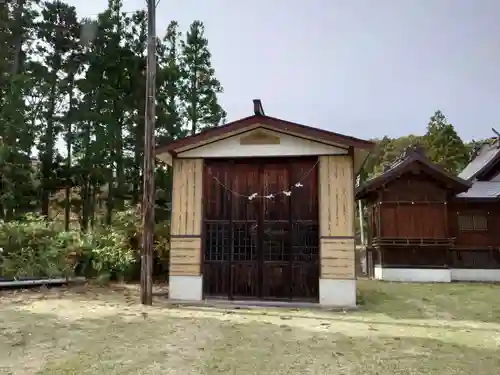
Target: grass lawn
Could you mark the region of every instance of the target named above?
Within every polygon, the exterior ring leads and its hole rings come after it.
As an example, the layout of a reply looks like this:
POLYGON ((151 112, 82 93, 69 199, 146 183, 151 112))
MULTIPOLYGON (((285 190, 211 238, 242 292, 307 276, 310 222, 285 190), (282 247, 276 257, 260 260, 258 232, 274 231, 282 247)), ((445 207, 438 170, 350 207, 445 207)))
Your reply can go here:
POLYGON ((322 310, 262 309, 230 309, 170 307, 157 296, 153 308, 139 306, 136 287, 117 286, 108 288, 90 287, 14 292, 0 292, 0 374, 38 374, 49 375, 68 374, 119 375, 130 374, 316 374, 364 374, 494 375, 500 373, 500 286, 479 284, 423 284, 417 285, 358 281, 361 310, 354 312, 331 312, 322 310))

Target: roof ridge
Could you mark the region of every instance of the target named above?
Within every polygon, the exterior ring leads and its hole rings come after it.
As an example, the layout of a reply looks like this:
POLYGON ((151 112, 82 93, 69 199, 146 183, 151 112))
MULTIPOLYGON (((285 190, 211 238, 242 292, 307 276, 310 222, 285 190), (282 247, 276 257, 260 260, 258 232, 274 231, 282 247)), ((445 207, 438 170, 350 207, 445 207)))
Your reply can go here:
POLYGON ((471 182, 449 173, 440 165, 429 160, 426 156, 421 154, 412 147, 408 147, 404 153, 405 157, 399 158, 398 162, 394 162, 391 167, 385 170, 380 174, 373 177, 367 180, 356 189, 356 197, 359 199, 370 190, 376 189, 385 184, 386 179, 394 179, 397 175, 401 173, 401 169, 405 168, 410 164, 416 162, 421 163, 422 165, 446 179, 450 181, 454 181, 455 186, 459 187, 458 190, 462 189, 467 190, 472 186, 471 182))
POLYGON ((216 127, 210 128, 205 131, 179 139, 173 141, 167 144, 158 145, 155 152, 158 154, 167 152, 175 156, 177 149, 188 146, 197 144, 197 143, 220 137, 232 132, 239 132, 252 125, 258 124, 267 126, 284 131, 292 131, 300 135, 304 135, 309 137, 328 141, 334 143, 339 143, 350 147, 371 150, 375 144, 371 141, 362 139, 311 126, 298 123, 265 115, 253 115, 216 127))

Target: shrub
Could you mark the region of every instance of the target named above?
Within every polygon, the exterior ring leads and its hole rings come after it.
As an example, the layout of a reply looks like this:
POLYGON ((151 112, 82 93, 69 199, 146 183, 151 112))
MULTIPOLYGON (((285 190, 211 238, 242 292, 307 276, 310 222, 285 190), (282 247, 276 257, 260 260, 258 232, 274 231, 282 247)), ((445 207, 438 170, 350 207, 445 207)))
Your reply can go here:
POLYGON ((0 222, 0 276, 10 278, 33 277, 37 278, 50 277, 68 277, 76 274, 92 277, 107 276, 117 278, 124 278, 136 262, 135 250, 131 248, 125 232, 108 228, 99 228, 86 234, 77 230, 63 231, 57 223, 49 222, 40 217, 29 215, 22 220, 9 222, 0 222))
POLYGON ((170 221, 162 221, 164 222, 157 223, 155 227, 154 261, 154 267, 153 272, 155 279, 160 280, 160 279, 164 280, 168 279, 169 264, 170 250, 170 221))
MULTIPOLYGON (((41 217, 29 215, 19 221, 5 222, 0 221, 0 276, 10 278, 33 277, 37 278, 48 277, 68 277, 74 275, 85 276, 91 278, 129 280, 138 278, 140 269, 140 254, 141 226, 140 216, 138 210, 127 210, 116 214, 112 226, 102 226, 85 233, 78 230, 64 231, 59 223, 46 221, 41 217)), ((155 231, 155 268, 156 274, 167 276, 169 251, 169 222, 157 224, 155 231)))
MULTIPOLYGON (((135 250, 136 258, 136 267, 129 275, 138 280, 140 273, 140 257, 142 238, 142 223, 139 207, 134 209, 130 209, 116 213, 113 219, 112 229, 125 235, 128 239, 130 247, 135 250)), ((154 275, 158 278, 168 278, 168 273, 170 242, 170 221, 163 221, 154 225, 154 275)))
POLYGON ((73 247, 68 245, 68 239, 63 239, 67 235, 60 232, 56 225, 48 222, 39 217, 29 215, 22 221, 0 222, 0 276, 11 278, 32 277, 56 277, 69 276, 73 274, 75 264, 69 255, 73 247))
POLYGON ((128 239, 125 234, 110 228, 101 228, 87 233, 80 234, 80 243, 76 255, 78 262, 77 273, 89 277, 103 277, 113 279, 125 279, 133 269, 134 265, 137 261, 134 250, 129 246, 128 239))

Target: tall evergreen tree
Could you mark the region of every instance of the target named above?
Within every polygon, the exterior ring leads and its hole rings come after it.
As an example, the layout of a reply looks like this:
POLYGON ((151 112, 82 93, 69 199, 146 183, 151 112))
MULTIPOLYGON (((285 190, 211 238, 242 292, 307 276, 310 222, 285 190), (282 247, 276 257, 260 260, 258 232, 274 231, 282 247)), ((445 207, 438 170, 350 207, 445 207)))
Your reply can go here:
POLYGON ((19 0, 14 2, 4 2, 0 8, 0 219, 8 220, 31 209, 33 204, 35 204, 33 172, 31 152, 34 145, 35 135, 33 130, 30 126, 26 94, 30 91, 30 74, 26 54, 33 39, 34 21, 38 13, 32 9, 33 1, 19 0))
MULTIPOLYGON (((146 66, 147 32, 147 17, 146 12, 141 10, 132 14, 126 21, 128 25, 124 33, 124 44, 127 49, 132 52, 133 58, 129 60, 128 75, 128 80, 130 89, 125 99, 127 103, 128 111, 126 134, 126 147, 132 156, 126 159, 128 168, 126 172, 132 204, 136 205, 140 202, 142 187, 142 178, 145 118, 146 66)), ((157 110, 158 117, 161 117, 161 111, 157 110)), ((159 77, 162 72, 158 72, 159 77)))
POLYGON ((219 103, 217 95, 223 92, 222 86, 215 76, 215 70, 212 66, 211 59, 211 54, 208 48, 208 41, 205 35, 204 26, 201 21, 194 21, 190 26, 185 38, 182 42, 182 61, 183 84, 181 95, 184 106, 186 120, 190 129, 190 133, 194 134, 206 128, 217 126, 225 120, 226 114, 219 103))
POLYGON ((69 57, 64 61, 63 69, 65 76, 61 85, 61 91, 64 97, 63 100, 68 103, 63 114, 64 134, 64 140, 66 144, 66 157, 64 173, 65 194, 64 201, 64 213, 65 229, 69 231, 72 208, 72 189, 76 181, 76 174, 73 167, 73 150, 74 132, 73 128, 77 121, 76 112, 78 102, 77 93, 77 76, 82 72, 83 66, 83 45, 81 39, 81 24, 77 22, 67 35, 70 47, 69 57))
POLYGON ((71 36, 80 33, 75 8, 57 0, 52 2, 44 2, 42 8, 42 17, 37 26, 37 36, 40 42, 38 50, 39 56, 41 62, 40 71, 44 78, 42 83, 47 94, 47 101, 41 121, 41 131, 38 149, 40 153, 41 169, 41 209, 42 215, 49 216, 50 195, 63 186, 59 180, 63 166, 61 156, 56 144, 63 128, 61 105, 64 94, 62 87, 64 71, 64 67, 74 47, 74 43, 71 36))
MULTIPOLYGON (((108 0, 108 7, 96 19, 78 21, 75 8, 60 0, 14 0, 0 3, 0 219, 11 219, 30 210, 40 212, 52 219, 64 217, 67 229, 70 225, 71 213, 78 213, 82 230, 91 227, 95 220, 112 221, 115 212, 130 203, 134 205, 140 201, 142 182, 145 89, 145 70, 147 39, 147 16, 143 10, 127 15, 122 10, 122 0, 108 0)), ((225 113, 218 103, 217 95, 223 91, 211 63, 211 58, 202 22, 195 21, 185 35, 180 34, 178 23, 172 20, 163 39, 157 41, 157 107, 156 140, 162 143, 224 122, 225 113)), ((169 201, 171 178, 168 168, 158 164, 155 177, 158 183, 157 202, 164 206, 169 201)))
POLYGON ((434 115, 430 118, 424 138, 427 154, 430 160, 441 165, 446 170, 451 173, 456 173, 462 169, 467 164, 467 149, 460 137, 458 135, 453 125, 449 123, 441 111, 437 110, 434 115))
MULTIPOLYGON (((187 132, 184 125, 185 121, 183 120, 181 106, 182 72, 180 56, 180 46, 182 34, 179 30, 178 22, 172 20, 167 28, 165 36, 158 44, 158 55, 159 57, 157 75, 157 118, 155 130, 155 138, 157 143, 165 143, 186 136, 187 132)), ((172 172, 170 168, 165 168, 159 162, 156 167, 155 179, 157 208, 155 215, 158 218, 167 218, 166 203, 171 200, 171 194, 172 172)))
POLYGON ((157 97, 158 105, 158 116, 156 130, 156 134, 157 142, 167 142, 185 136, 186 134, 183 128, 183 120, 180 106, 181 102, 182 78, 182 71, 179 51, 182 34, 176 21, 171 21, 167 28, 165 36, 158 46, 159 63, 157 75, 158 93, 157 97))

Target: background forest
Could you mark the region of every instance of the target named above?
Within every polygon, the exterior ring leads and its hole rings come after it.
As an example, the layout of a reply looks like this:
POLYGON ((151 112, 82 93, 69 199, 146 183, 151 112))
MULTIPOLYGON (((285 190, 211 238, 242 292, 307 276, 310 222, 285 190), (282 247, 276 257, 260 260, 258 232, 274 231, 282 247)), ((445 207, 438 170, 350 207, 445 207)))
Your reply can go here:
MULTIPOLYGON (((138 205, 141 200, 144 126, 147 19, 145 11, 123 12, 121 0, 109 0, 108 8, 93 19, 80 19, 75 8, 61 1, 16 0, 0 1, 0 276, 15 277, 79 272, 86 274, 105 274, 110 277, 124 277, 135 273, 139 234, 138 205)), ((222 84, 217 79, 202 21, 194 20, 187 30, 181 30, 174 20, 157 40, 157 98, 156 141, 160 143, 183 137, 225 123, 226 113, 217 100, 223 90, 222 84)), ((418 144, 424 147, 429 158, 455 174, 464 167, 476 142, 464 143, 439 110, 430 119, 426 134, 376 139, 377 147, 369 158, 361 175, 362 180, 381 171, 384 165, 390 163, 408 146, 418 144)), ((169 169, 157 163, 155 175, 156 186, 157 260, 160 265, 168 260, 168 218, 171 180, 169 169)))

